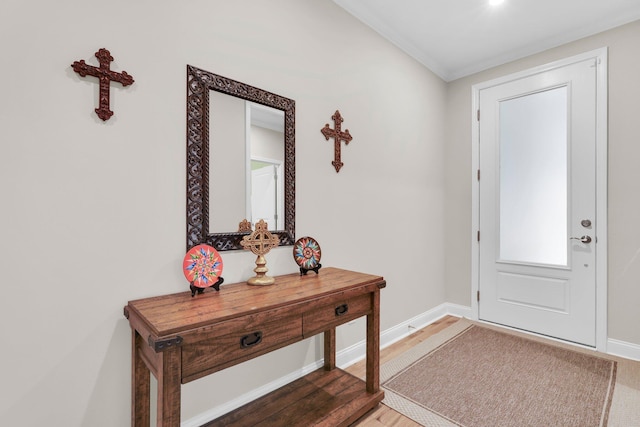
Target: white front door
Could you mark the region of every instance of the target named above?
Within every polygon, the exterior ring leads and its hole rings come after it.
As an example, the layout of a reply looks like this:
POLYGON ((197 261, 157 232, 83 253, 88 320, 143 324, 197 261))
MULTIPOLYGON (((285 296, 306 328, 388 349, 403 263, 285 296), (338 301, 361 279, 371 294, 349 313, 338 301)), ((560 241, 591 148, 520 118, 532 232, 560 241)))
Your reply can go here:
POLYGON ((478 90, 479 186, 478 315, 479 319, 591 346, 596 346, 597 273, 596 268, 598 224, 596 191, 597 149, 597 82, 598 58, 590 58, 488 86, 478 90))
POLYGON ((279 219, 279 214, 277 210, 279 194, 278 191, 278 183, 279 167, 275 164, 265 164, 264 166, 251 170, 251 220, 253 225, 263 219, 268 225, 270 230, 277 230, 282 229, 279 219))

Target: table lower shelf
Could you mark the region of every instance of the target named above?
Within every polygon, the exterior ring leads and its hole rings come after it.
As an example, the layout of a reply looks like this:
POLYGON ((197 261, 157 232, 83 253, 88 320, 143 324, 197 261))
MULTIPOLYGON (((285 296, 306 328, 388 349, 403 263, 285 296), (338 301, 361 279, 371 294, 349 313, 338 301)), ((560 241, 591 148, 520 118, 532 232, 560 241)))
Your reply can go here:
POLYGON ((272 427, 294 427, 325 426, 329 427, 348 426, 377 405, 384 398, 384 392, 367 393, 364 381, 338 368, 329 371, 321 368, 266 395, 204 425, 202 427, 234 426, 243 427, 249 426, 272 427))

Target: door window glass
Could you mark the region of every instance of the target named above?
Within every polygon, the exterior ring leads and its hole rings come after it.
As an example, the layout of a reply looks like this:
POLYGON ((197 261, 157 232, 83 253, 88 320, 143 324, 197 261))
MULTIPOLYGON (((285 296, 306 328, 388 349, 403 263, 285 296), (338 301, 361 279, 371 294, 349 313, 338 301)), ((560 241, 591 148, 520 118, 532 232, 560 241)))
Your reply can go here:
POLYGON ((568 146, 567 87, 565 86, 499 102, 499 154, 500 158, 499 221, 499 259, 505 261, 566 266, 568 254, 567 218, 568 214, 568 168, 567 164, 568 146))

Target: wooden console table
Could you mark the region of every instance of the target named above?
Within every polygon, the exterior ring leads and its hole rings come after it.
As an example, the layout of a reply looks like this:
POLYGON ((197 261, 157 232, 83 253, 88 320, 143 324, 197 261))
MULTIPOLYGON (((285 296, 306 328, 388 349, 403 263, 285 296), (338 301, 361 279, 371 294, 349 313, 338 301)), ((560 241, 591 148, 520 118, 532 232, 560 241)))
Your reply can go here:
POLYGON ((191 297, 190 291, 131 301, 123 309, 132 329, 132 427, 150 426, 150 372, 157 378, 157 426, 176 427, 180 426, 181 385, 320 333, 324 332, 324 367, 211 422, 207 426, 246 426, 259 424, 266 426, 347 426, 376 406, 385 396, 379 385, 379 320, 380 290, 387 284, 382 277, 332 268, 323 268, 320 273, 301 276, 297 273, 276 277, 276 284, 271 286, 250 286, 244 283, 224 285, 219 292, 211 291, 191 297), (366 348, 366 382, 336 367, 335 327, 365 315, 367 316, 366 348))

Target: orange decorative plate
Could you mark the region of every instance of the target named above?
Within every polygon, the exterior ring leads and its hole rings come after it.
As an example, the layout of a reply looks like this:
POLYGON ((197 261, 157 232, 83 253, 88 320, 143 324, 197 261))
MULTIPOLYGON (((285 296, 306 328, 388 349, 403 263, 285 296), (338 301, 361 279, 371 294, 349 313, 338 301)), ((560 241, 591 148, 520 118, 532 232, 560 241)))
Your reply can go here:
POLYGON ((216 284, 222 274, 223 266, 222 258, 216 249, 206 244, 201 244, 190 249, 185 255, 183 263, 183 271, 186 278, 193 286, 200 288, 206 288, 216 284))

